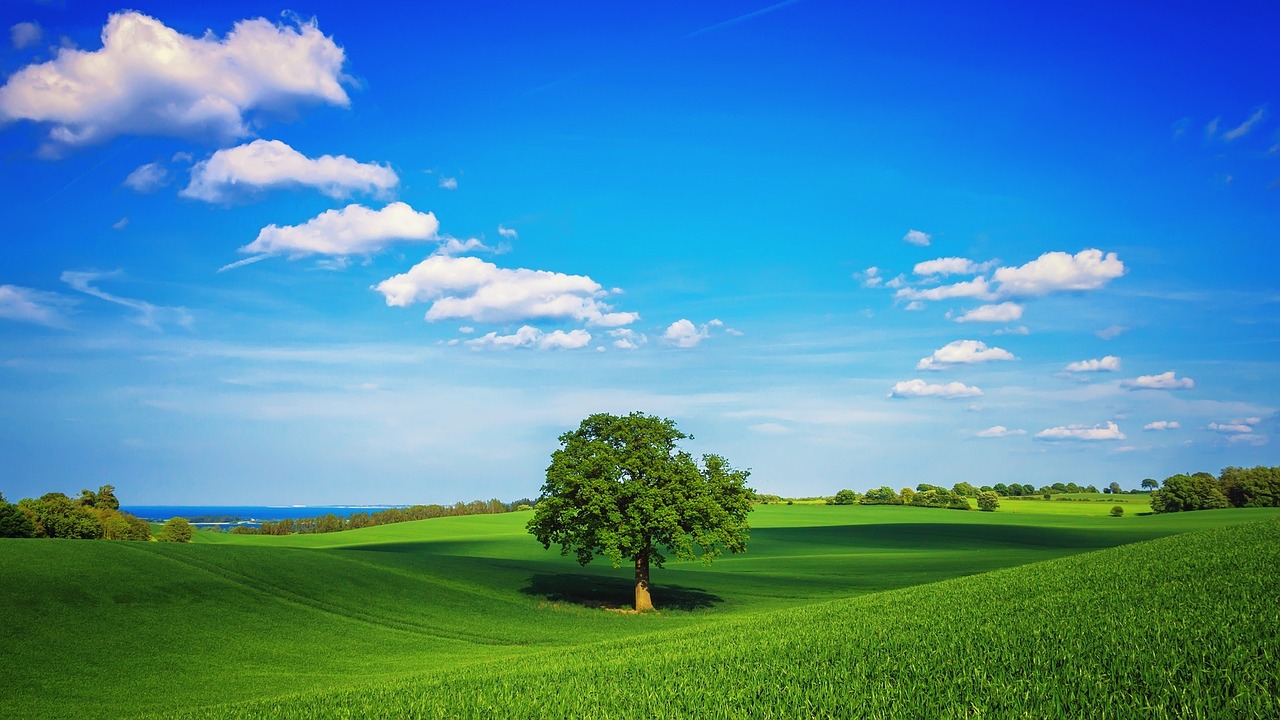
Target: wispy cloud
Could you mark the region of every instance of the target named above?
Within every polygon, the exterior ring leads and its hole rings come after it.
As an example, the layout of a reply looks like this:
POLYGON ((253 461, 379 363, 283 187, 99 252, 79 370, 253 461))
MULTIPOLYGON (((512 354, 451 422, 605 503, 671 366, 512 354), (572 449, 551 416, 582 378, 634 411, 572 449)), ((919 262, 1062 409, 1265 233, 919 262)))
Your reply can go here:
POLYGON ((784 0, 784 1, 710 25, 691 32, 685 35, 684 38, 690 38, 725 27, 746 21, 770 13, 801 1, 799 0, 784 0))
POLYGON ((194 318, 186 308, 155 305, 147 301, 119 296, 105 291, 94 285, 100 280, 118 278, 124 276, 120 270, 108 272, 84 271, 64 271, 59 278, 74 289, 87 295, 134 310, 139 314, 134 320, 139 324, 154 330, 161 330, 163 325, 174 324, 184 327, 191 327, 194 318))
POLYGON ((1266 118, 1267 112, 1265 106, 1258 108, 1253 114, 1238 126, 1223 133, 1224 140, 1229 141, 1233 141, 1247 135, 1266 118))
POLYGON ((70 300, 60 294, 11 285, 0 285, 0 319, 56 327, 64 326, 65 319, 62 310, 70 304, 70 300))

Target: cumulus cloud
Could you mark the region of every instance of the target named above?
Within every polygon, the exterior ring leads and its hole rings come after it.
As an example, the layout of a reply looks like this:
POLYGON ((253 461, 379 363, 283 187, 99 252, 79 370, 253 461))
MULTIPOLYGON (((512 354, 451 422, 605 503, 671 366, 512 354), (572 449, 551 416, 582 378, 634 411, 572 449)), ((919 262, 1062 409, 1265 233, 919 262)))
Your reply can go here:
POLYGON ((681 319, 672 323, 665 331, 662 338, 665 343, 680 348, 689 348, 696 347, 703 340, 709 337, 711 328, 723 325, 720 320, 714 319, 700 326, 696 326, 690 321, 686 319, 681 319))
POLYGON ((559 329, 549 333, 525 324, 512 335, 499 335, 495 332, 491 332, 481 337, 465 341, 465 345, 478 349, 501 349, 524 348, 541 350, 556 349, 575 349, 585 347, 591 340, 590 333, 579 328, 568 332, 559 329))
POLYGON ((209 202, 224 202, 266 189, 285 187, 311 187, 335 199, 343 199, 358 191, 382 196, 398 184, 399 178, 389 166, 372 163, 361 163, 344 155, 309 158, 280 140, 258 140, 243 145, 217 151, 208 159, 198 163, 191 169, 191 181, 179 195, 209 202))
POLYGON ((435 254, 452 255, 458 255, 467 252, 496 252, 497 250, 484 244, 482 241, 476 238, 469 238, 465 240, 461 240, 453 237, 442 237, 440 244, 437 249, 435 254))
POLYGON ((1180 429, 1181 425, 1178 421, 1167 421, 1162 420, 1150 422, 1143 426, 1143 431, 1162 431, 1180 429))
POLYGON ((134 310, 139 314, 133 320, 141 325, 158 331, 166 324, 175 324, 185 327, 191 327, 193 320, 191 315, 184 307, 159 306, 143 300, 124 297, 104 291, 95 285, 101 280, 119 277, 123 274, 119 270, 110 272, 80 271, 64 271, 59 278, 77 291, 96 298, 134 310))
POLYGON ((14 48, 18 49, 22 49, 39 42, 43 36, 43 29, 37 22, 32 21, 28 22, 19 22, 11 26, 10 31, 11 42, 14 48))
POLYGON ((497 230, 499 236, 505 239, 515 239, 519 236, 515 229, 505 227, 500 224, 497 230))
POLYGON ((538 270, 502 268, 474 257, 460 257, 438 254, 427 258, 406 272, 382 281, 373 288, 383 295, 388 306, 405 307, 420 302, 431 302, 425 320, 468 319, 480 322, 508 322, 537 318, 574 319, 598 326, 613 327, 627 325, 639 319, 639 313, 616 312, 600 298, 610 294, 589 277, 538 270))
POLYGON ((208 31, 201 37, 186 36, 141 13, 128 11, 111 14, 101 33, 102 48, 93 52, 64 47, 48 62, 29 65, 14 73, 0 90, 0 121, 25 120, 52 125, 44 151, 55 156, 60 149, 100 142, 122 134, 156 135, 227 140, 250 135, 249 112, 289 113, 302 103, 324 102, 345 107, 350 101, 342 86, 345 52, 321 32, 314 21, 280 26, 261 18, 238 21, 224 39, 208 31))
POLYGON ((11 285, 0 285, 0 319, 56 327, 63 323, 62 309, 68 304, 68 300, 59 294, 11 285))
POLYGON ((1156 375, 1141 376, 1121 382, 1124 387, 1135 390, 1150 389, 1178 390, 1185 389, 1191 389, 1195 387, 1194 379, 1184 377, 1178 378, 1173 370, 1156 375))
POLYGON ((978 264, 969 259, 958 257, 945 257, 915 264, 913 270, 914 274, 924 276, 963 274, 971 275, 984 272, 993 266, 992 262, 978 264))
POLYGON ((933 397, 948 399, 974 397, 983 395, 982 390, 974 386, 967 386, 959 382, 953 382, 945 384, 929 384, 920 378, 896 383, 891 389, 888 398, 910 398, 933 397))
POLYGON ((644 334, 628 328, 618 328, 608 332, 609 335, 614 338, 613 345, 616 349, 631 350, 637 349, 648 343, 648 337, 644 334))
POLYGON ((1120 358, 1108 355, 1100 359, 1092 359, 1073 362, 1067 365, 1065 371, 1077 373, 1085 372, 1120 371, 1120 358))
POLYGON ((975 437, 984 438, 997 438, 1020 435, 1025 435, 1027 431, 1019 429, 1011 430, 1002 425, 996 425, 986 429, 975 433, 975 437))
POLYGON ((1114 422, 1109 421, 1104 425, 1087 426, 1075 424, 1048 428, 1036 433, 1034 437, 1038 439, 1051 440, 1109 441, 1114 440, 1123 440, 1127 437, 1114 422))
POLYGON ((982 305, 961 315, 954 320, 958 323, 975 322, 1011 322, 1021 319, 1023 312, 1023 306, 1013 302, 1004 302, 997 304, 982 305))
POLYGON ((880 268, 873 266, 859 273, 854 273, 853 277, 859 280, 863 287, 870 288, 875 288, 880 286, 884 283, 884 279, 880 274, 880 268))
POLYGON ((1073 255, 1063 252, 1044 253, 1038 258, 1021 266, 1000 268, 993 273, 993 281, 999 285, 998 292, 1003 297, 1018 297, 1039 296, 1058 291, 1077 291, 1098 289, 1127 271, 1115 253, 1105 253, 1096 249, 1087 249, 1073 255))
POLYGON ((253 242, 239 249, 243 253, 248 253, 297 257, 316 254, 338 256, 376 252, 391 243, 399 240, 418 241, 436 240, 439 224, 433 213, 418 212, 403 202, 394 202, 379 210, 374 210, 355 204, 336 210, 328 210, 301 225, 281 227, 273 224, 263 228, 253 242))
POLYGON ((900 300, 923 301, 935 301, 954 298, 972 298, 984 300, 997 299, 985 277, 977 277, 972 280, 926 289, 922 289, 906 287, 899 289, 895 294, 895 298, 900 300))
POLYGON ((167 168, 158 162, 152 162, 140 166, 130 173, 123 182, 125 186, 137 192, 145 194, 153 192, 169 184, 169 174, 167 168))
POLYGON ((920 246, 929 246, 931 242, 931 235, 922 231, 911 229, 903 236, 902 240, 909 244, 920 246))
POLYGON ((458 186, 458 182, 456 178, 452 177, 441 177, 438 184, 440 188, 448 190, 456 190, 458 186))
POLYGON ((950 343, 937 350, 929 357, 920 359, 915 369, 924 370, 941 370, 961 364, 973 364, 994 361, 1009 361, 1018 359, 1011 353, 998 347, 988 347, 985 343, 975 340, 959 340, 950 343))
POLYGON ((1223 133, 1223 139, 1227 141, 1233 141, 1247 135, 1259 124, 1266 118, 1266 107, 1260 107, 1248 118, 1238 126, 1223 133))

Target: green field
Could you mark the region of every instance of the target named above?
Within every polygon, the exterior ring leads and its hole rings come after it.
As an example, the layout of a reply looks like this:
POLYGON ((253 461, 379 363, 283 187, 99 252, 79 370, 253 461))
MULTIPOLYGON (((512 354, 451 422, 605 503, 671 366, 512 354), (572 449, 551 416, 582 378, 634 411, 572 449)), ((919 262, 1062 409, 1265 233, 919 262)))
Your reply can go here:
POLYGON ((1280 564, 1280 511, 1231 510, 1139 516, 1140 505, 1126 505, 1126 517, 1110 518, 1111 499, 1100 502, 1008 501, 997 514, 888 506, 761 505, 753 514, 749 552, 704 564, 674 564, 654 574, 654 599, 662 611, 642 616, 604 610, 626 606, 632 594, 630 571, 596 563, 583 567, 539 545, 522 530, 529 513, 444 518, 321 535, 239 536, 201 532, 192 544, 0 539, 0 604, 3 717, 209 717, 760 716, 1008 717, 1094 714, 1080 708, 1116 708, 1116 716, 1275 716, 1280 623, 1274 567, 1280 564))

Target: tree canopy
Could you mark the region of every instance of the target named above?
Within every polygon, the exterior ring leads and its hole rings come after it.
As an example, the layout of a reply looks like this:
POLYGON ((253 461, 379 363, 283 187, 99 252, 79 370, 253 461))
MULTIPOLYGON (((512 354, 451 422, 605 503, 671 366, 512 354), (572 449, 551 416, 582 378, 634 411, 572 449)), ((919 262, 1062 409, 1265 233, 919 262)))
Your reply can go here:
POLYGON ((635 563, 635 610, 653 609, 649 585, 649 563, 662 567, 668 556, 709 563, 724 550, 736 553, 745 551, 753 490, 746 485, 748 471, 733 469, 721 455, 705 454, 700 464, 676 442, 690 438, 670 420, 635 412, 622 417, 599 412, 584 419, 578 429, 561 436, 527 530, 547 548, 558 543, 564 556, 573 551, 579 563, 586 565, 596 556, 608 557, 616 568, 628 560, 635 563))

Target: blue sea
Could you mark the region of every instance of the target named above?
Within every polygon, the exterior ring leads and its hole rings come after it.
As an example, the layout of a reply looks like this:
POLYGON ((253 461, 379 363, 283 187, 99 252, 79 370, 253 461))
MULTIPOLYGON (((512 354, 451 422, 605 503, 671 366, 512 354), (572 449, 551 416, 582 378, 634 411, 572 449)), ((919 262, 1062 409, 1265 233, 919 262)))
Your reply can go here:
POLYGON ((347 506, 174 506, 152 505, 124 505, 119 510, 149 521, 162 522, 174 517, 182 517, 188 519, 220 518, 219 525, 231 522, 252 523, 316 517, 331 513, 344 518, 358 512, 372 513, 393 507, 408 507, 403 505, 347 506))

